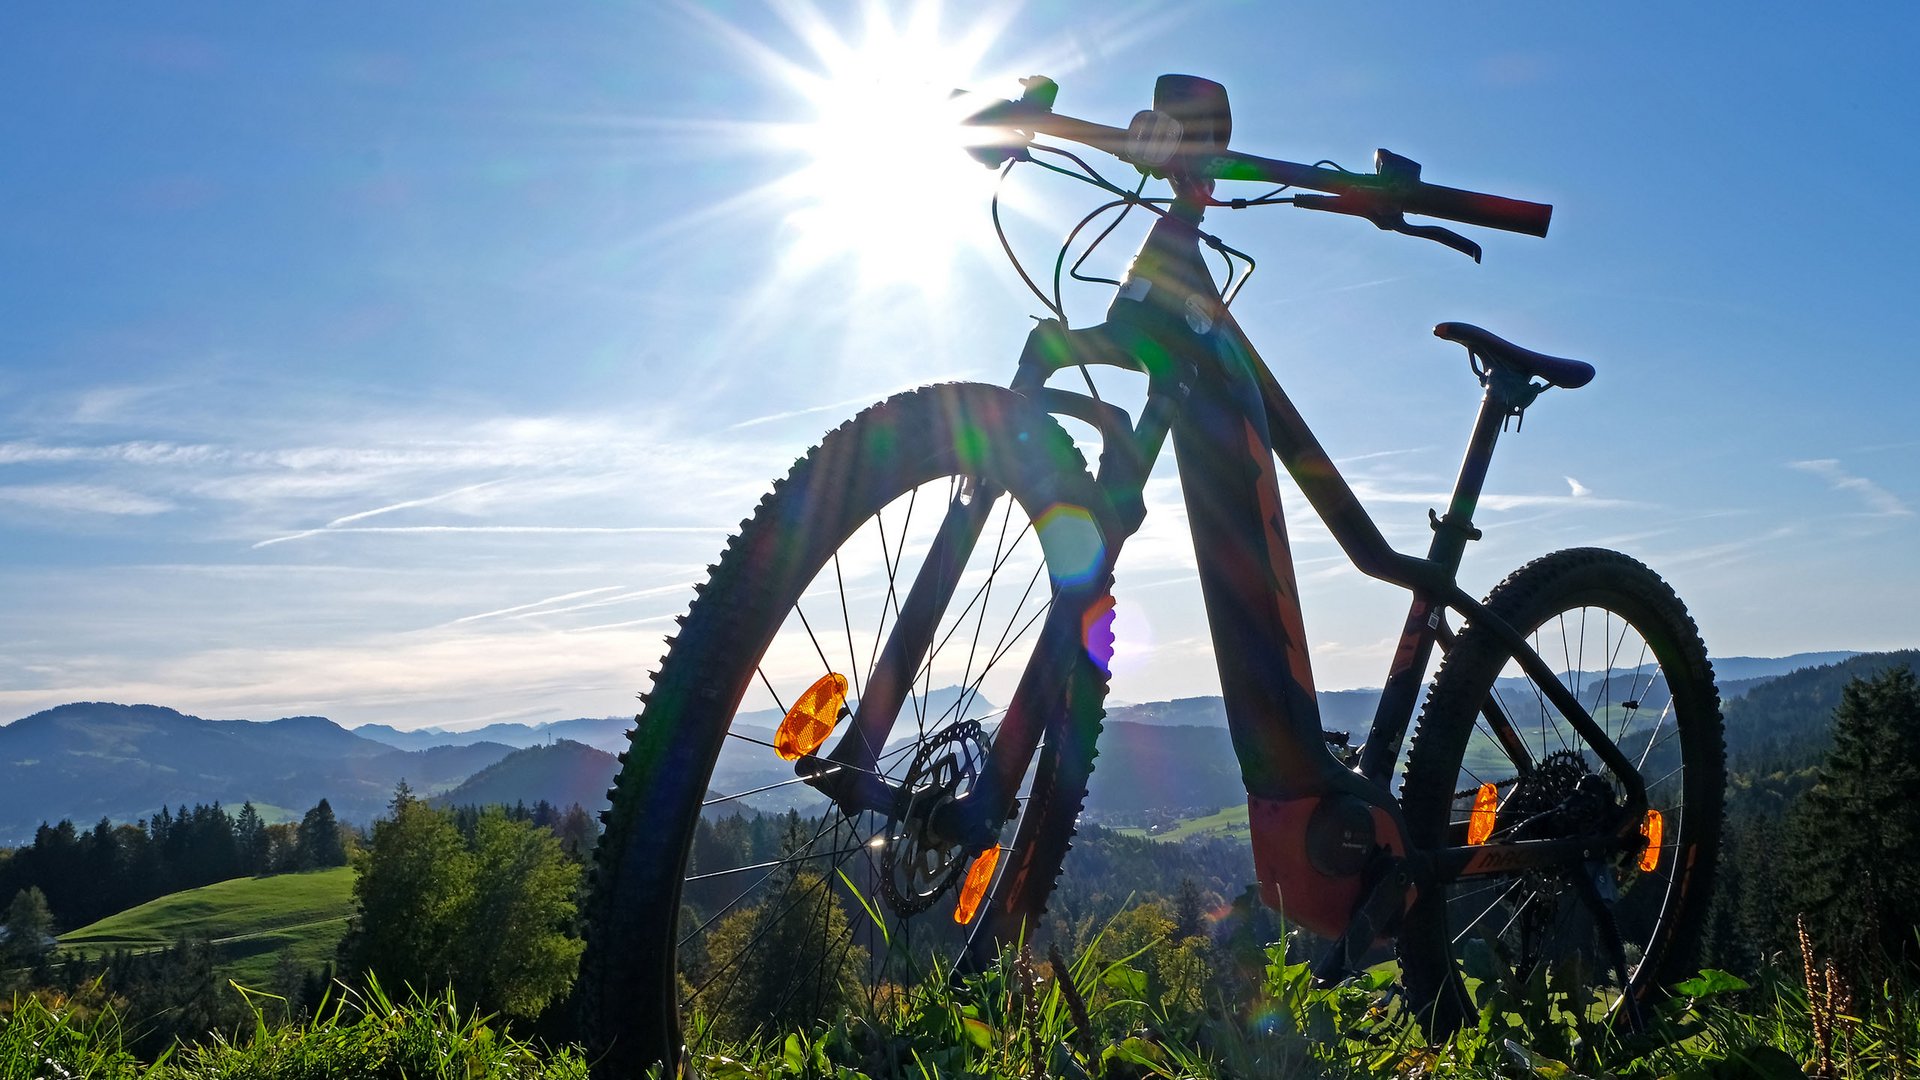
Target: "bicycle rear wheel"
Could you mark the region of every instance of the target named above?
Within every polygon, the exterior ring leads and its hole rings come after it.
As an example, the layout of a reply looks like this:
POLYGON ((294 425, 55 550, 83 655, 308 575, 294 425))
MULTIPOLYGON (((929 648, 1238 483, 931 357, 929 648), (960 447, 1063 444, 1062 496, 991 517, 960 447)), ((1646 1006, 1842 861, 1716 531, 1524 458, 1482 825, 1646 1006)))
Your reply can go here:
MULTIPOLYGON (((1624 554, 1597 549, 1576 549, 1544 556, 1514 573, 1488 597, 1487 608, 1519 630, 1632 763, 1660 823, 1646 849, 1515 874, 1473 876, 1439 886, 1410 912, 1399 945, 1406 988, 1430 1031, 1442 1035, 1469 1021, 1498 991, 1556 994, 1560 1006, 1590 1021, 1629 1013, 1628 1005, 1680 972, 1707 913, 1722 820, 1724 755, 1718 695, 1702 642, 1683 605, 1659 576, 1624 554)), ((1462 632, 1435 679, 1409 754, 1401 801, 1413 844, 1428 849, 1483 842, 1596 837, 1610 831, 1624 800, 1624 785, 1488 631, 1470 626, 1462 632)))
POLYGON ((1059 873, 1090 774, 1111 646, 1103 500, 1066 433, 1026 399, 1001 388, 957 383, 905 393, 873 407, 822 440, 764 500, 713 569, 654 680, 623 761, 597 858, 579 996, 590 1047, 604 1075, 625 1075, 740 1043, 780 1036, 850 1009, 880 1011, 916 980, 985 960, 1033 926, 1059 873), (888 666, 907 688, 885 745, 874 747, 880 776, 922 796, 891 812, 842 812, 775 752, 783 717, 805 694, 844 694, 849 738, 864 694, 888 666), (926 807, 977 784, 1001 715, 1034 658, 1028 690, 1046 726, 998 845, 978 852, 940 835, 926 807), (936 538, 963 517, 978 535, 962 572, 936 538), (916 635, 914 585, 925 574, 939 596, 916 635), (990 886, 970 920, 956 907, 964 876, 990 886), (1070 649, 1043 632, 1060 619, 1074 626, 1070 649), (888 663, 894 637, 923 643, 888 663))

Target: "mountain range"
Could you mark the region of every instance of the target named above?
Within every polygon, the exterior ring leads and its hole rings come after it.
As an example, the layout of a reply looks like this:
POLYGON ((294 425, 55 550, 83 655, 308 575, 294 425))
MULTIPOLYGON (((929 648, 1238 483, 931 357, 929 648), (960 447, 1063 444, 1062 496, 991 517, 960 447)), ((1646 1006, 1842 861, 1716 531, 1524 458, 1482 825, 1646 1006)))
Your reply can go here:
POLYGON ((358 735, 322 717, 302 716, 263 722, 203 719, 160 706, 87 702, 58 706, 0 727, 0 844, 29 840, 40 822, 71 818, 84 827, 103 817, 125 822, 147 817, 164 805, 221 802, 233 807, 250 800, 269 818, 295 816, 325 797, 343 820, 368 821, 378 814, 401 779, 425 794, 448 788, 513 751, 496 741, 405 750, 358 735))
MULTIPOLYGON (((498 723, 466 731, 402 730, 375 724, 348 730, 322 717, 302 716, 263 722, 202 719, 159 706, 92 702, 64 705, 0 726, 0 845, 26 842, 41 822, 69 818, 84 826, 103 817, 127 822, 151 815, 163 805, 219 801, 232 807, 250 799, 270 819, 298 814, 324 796, 343 820, 364 823, 379 815, 401 778, 417 792, 448 803, 579 802, 591 810, 602 806, 631 720, 584 718, 535 725, 498 723)), ((1087 809, 1094 817, 1121 818, 1147 810, 1227 805, 1238 800, 1238 773, 1218 696, 1112 706, 1108 713, 1087 809)), ((1774 659, 1737 657, 1714 661, 1729 702, 1769 684, 1773 693, 1728 707, 1729 743, 1741 749, 1764 727, 1771 743, 1783 735, 1766 703, 1792 701, 1798 726, 1819 726, 1844 680, 1822 664, 1867 671, 1879 655, 1899 659, 1912 654, 1813 653, 1774 659), (1827 673, 1795 676, 1814 690, 1778 677, 1805 667, 1827 673)), ((713 779, 716 789, 733 791, 792 779, 791 768, 748 742, 729 739, 713 779)), ((1321 691, 1323 725, 1333 730, 1364 732, 1378 701, 1378 691, 1321 691)), ((790 784, 750 803, 757 810, 777 810, 813 794, 790 784)), ((769 738, 779 717, 770 712, 741 717, 769 738)), ((935 692, 935 708, 942 711, 960 699, 958 689, 935 692)), ((966 712, 989 717, 993 705, 975 698, 966 712)))

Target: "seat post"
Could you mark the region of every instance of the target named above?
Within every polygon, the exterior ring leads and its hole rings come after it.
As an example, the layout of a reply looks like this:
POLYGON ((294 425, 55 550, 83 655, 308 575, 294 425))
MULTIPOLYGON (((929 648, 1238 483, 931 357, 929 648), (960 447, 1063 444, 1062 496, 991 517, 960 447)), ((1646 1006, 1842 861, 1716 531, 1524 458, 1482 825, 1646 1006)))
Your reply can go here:
POLYGON ((1480 538, 1481 532, 1471 522, 1488 473, 1492 454, 1507 417, 1511 414, 1511 403, 1496 380, 1489 379, 1459 471, 1446 513, 1438 516, 1431 508, 1428 514, 1435 534, 1427 558, 1445 569, 1449 578, 1456 573, 1462 560, 1466 542, 1480 538))

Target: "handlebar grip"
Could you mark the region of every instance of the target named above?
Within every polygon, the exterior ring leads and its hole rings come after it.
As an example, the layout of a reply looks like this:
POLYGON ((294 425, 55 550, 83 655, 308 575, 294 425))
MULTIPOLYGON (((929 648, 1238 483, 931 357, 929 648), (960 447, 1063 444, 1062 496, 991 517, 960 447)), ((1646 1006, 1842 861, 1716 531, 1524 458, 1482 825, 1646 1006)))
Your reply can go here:
POLYGON ((1404 212, 1541 237, 1547 236, 1553 207, 1550 205, 1423 183, 1407 194, 1400 204, 1404 212))

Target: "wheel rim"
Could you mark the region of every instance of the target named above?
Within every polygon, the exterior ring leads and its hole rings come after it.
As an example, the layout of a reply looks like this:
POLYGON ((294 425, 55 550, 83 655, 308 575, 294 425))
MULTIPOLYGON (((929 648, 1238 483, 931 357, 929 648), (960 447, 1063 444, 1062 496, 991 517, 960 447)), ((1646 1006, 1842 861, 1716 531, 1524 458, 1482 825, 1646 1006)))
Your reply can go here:
MULTIPOLYGON (((1039 637, 1060 567, 1048 565, 1038 525, 1011 496, 986 494, 966 477, 946 477, 919 485, 865 520, 824 560, 750 669, 746 695, 735 711, 702 804, 674 933, 679 969, 676 989, 687 1046, 696 1056, 733 1042, 781 1034, 846 1011, 883 1011, 908 986, 951 968, 965 950, 969 928, 954 921, 955 896, 973 854, 930 828, 928 809, 970 787, 979 757, 1039 637), (993 497, 985 527, 934 634, 931 656, 922 657, 887 744, 878 750, 878 771, 895 784, 911 779, 921 794, 905 814, 842 814, 773 752, 769 731, 803 691, 829 672, 847 677, 849 707, 857 706, 935 533, 951 505, 993 497)), ((1030 763, 1017 804, 1025 808, 1038 766, 1030 763)), ((849 717, 819 750, 825 756, 852 727, 849 717)), ((999 830, 1003 852, 1015 841, 1017 818, 999 830)))
MULTIPOLYGON (((1659 953, 1659 939, 1667 933, 1687 836, 1687 779, 1681 715, 1691 705, 1670 691, 1688 680, 1670 669, 1673 651, 1608 602, 1570 606, 1539 623, 1528 642, 1627 757, 1646 784, 1649 808, 1661 814, 1660 843, 1645 845, 1659 856, 1652 870, 1642 869, 1639 851, 1551 871, 1472 878, 1450 884, 1443 893, 1449 947, 1484 1004, 1492 986, 1533 994, 1544 986, 1567 1009, 1592 1019, 1619 1006, 1624 987, 1640 993, 1654 973, 1642 961, 1659 953), (1628 970, 1624 984, 1616 968, 1600 897, 1610 892, 1619 898, 1611 906, 1628 970)), ((1465 742, 1450 810, 1448 835, 1461 844, 1474 828, 1476 802, 1485 807, 1484 787, 1493 785, 1499 808, 1489 842, 1599 835, 1612 821, 1605 807, 1624 804, 1624 786, 1514 661, 1508 659, 1488 696, 1512 725, 1506 740, 1486 715, 1478 717, 1465 742), (1510 748, 1513 734, 1526 747, 1524 767, 1510 748)))

